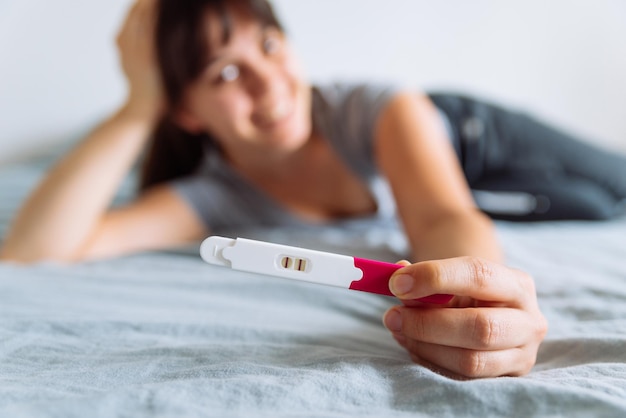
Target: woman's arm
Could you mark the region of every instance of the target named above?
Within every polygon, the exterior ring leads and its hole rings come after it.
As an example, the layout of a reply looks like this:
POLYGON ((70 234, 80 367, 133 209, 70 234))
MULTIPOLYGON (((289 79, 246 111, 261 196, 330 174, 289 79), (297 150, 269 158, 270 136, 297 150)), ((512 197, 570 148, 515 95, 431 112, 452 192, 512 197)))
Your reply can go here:
POLYGON ((412 247, 414 261, 469 255, 473 255, 501 261, 501 254, 490 219, 477 209, 444 125, 436 108, 426 96, 413 93, 404 93, 394 98, 383 112, 379 121, 376 134, 376 155, 380 167, 392 187, 399 212, 412 247))
POLYGON ((182 200, 167 186, 157 186, 126 207, 109 211, 109 205, 120 183, 143 148, 153 125, 143 117, 123 109, 99 127, 51 170, 18 213, 0 250, 0 259, 21 262, 33 262, 42 260, 75 261, 88 258, 113 256, 127 252, 161 247, 178 244, 200 237, 204 230, 202 224, 182 200))
POLYGON ((77 257, 102 216, 108 207, 120 183, 144 146, 152 127, 152 122, 141 115, 133 113, 132 109, 125 108, 100 126, 65 157, 50 171, 28 199, 17 215, 10 229, 1 252, 2 257, 26 262, 44 259, 69 260, 77 257))
POLYGON ((390 279, 390 290, 403 301, 403 306, 391 308, 385 315, 384 322, 398 342, 407 349, 415 361, 452 376, 475 377, 526 374, 535 363, 537 350, 546 332, 546 321, 538 308, 533 279, 525 273, 501 265, 503 258, 490 220, 475 207, 470 191, 437 110, 426 96, 409 93, 395 97, 383 112, 377 126, 375 137, 376 157, 382 171, 389 181, 395 196, 399 212, 412 247, 415 264, 407 264, 390 279), (455 294, 451 302, 442 306, 427 305, 412 301, 431 294, 455 294))
POLYGON ((18 213, 0 250, 0 259, 28 262, 46 259, 69 261, 91 257, 114 255, 122 252, 178 243, 195 237, 203 229, 197 219, 178 197, 164 186, 155 189, 125 209, 108 212, 110 203, 121 182, 144 148, 163 109, 163 102, 158 71, 154 63, 154 0, 139 0, 131 9, 118 36, 118 44, 122 66, 129 84, 129 96, 123 107, 97 128, 51 170, 18 213), (169 234, 159 235, 175 221, 181 228, 168 228, 169 234))

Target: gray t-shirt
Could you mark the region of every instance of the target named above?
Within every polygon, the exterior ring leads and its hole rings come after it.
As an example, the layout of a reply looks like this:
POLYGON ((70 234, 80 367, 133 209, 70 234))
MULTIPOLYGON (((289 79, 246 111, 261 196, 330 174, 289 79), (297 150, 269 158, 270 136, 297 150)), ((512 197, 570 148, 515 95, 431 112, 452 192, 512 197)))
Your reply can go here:
MULTIPOLYGON (((385 85, 346 84, 339 83, 313 87, 312 102, 313 122, 315 129, 327 139, 340 157, 368 186, 377 205, 377 211, 368 220, 386 223, 395 218, 395 204, 386 181, 381 177, 376 166, 373 149, 374 126, 382 109, 392 96, 399 92, 396 87, 385 85)), ((172 181, 173 188, 190 204, 212 233, 237 229, 285 226, 306 226, 311 225, 294 215, 270 197, 244 179, 233 170, 217 151, 210 151, 197 171, 191 176, 172 181)), ((352 219, 338 219, 334 224, 348 222, 352 219)))

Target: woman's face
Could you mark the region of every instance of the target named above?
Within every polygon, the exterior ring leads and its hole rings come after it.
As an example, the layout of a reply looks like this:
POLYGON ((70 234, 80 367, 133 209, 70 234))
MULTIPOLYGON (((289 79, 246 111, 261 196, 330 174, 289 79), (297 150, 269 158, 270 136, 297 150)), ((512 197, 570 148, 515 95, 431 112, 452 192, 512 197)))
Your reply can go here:
POLYGON ((310 88, 305 82, 298 64, 282 32, 272 27, 263 27, 256 21, 241 12, 231 9, 232 29, 228 43, 223 43, 223 28, 214 12, 207 15, 207 34, 212 53, 208 65, 200 77, 185 92, 182 107, 178 113, 178 120, 183 127, 191 131, 210 133, 227 152, 287 151, 296 149, 308 139, 311 133, 310 88))

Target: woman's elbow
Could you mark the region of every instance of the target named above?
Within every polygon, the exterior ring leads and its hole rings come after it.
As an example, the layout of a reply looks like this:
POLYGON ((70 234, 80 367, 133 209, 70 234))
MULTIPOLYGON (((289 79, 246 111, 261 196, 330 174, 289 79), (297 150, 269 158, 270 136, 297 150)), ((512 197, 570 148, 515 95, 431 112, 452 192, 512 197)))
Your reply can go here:
POLYGON ((2 245, 0 248, 0 262, 21 265, 31 265, 43 263, 70 264, 77 262, 81 258, 71 254, 65 254, 54 251, 44 251, 40 250, 19 248, 9 245, 2 245))

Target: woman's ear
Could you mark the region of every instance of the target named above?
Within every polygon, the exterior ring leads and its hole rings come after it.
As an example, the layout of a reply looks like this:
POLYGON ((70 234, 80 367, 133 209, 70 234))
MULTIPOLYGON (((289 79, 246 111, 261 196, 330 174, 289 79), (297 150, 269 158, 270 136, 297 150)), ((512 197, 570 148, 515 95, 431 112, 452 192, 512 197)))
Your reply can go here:
POLYGON ((174 122, 181 128, 191 134, 201 134, 204 130, 201 125, 197 118, 190 112, 184 108, 180 108, 174 111, 174 122))

